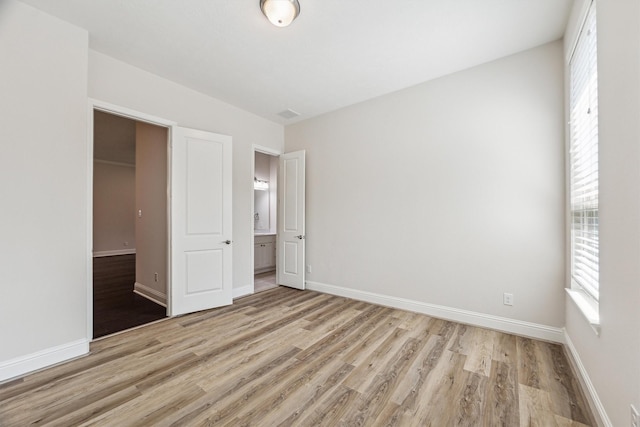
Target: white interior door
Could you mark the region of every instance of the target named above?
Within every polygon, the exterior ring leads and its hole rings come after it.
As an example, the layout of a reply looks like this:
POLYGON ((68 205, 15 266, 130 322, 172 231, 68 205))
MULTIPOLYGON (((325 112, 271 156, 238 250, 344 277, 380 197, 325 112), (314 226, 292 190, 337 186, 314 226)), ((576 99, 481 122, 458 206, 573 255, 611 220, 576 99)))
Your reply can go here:
POLYGON ((278 284, 300 289, 305 289, 305 150, 280 155, 279 179, 278 242, 278 284))
POLYGON ((186 128, 174 127, 172 136, 171 177, 172 200, 171 205, 171 284, 170 315, 177 315, 232 304, 232 150, 231 137, 186 128))

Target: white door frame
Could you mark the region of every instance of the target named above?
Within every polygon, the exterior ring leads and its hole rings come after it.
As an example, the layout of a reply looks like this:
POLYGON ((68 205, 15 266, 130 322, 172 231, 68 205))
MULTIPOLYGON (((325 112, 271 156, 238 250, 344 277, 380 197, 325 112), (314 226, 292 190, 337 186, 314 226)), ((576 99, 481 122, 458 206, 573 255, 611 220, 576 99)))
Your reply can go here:
MULTIPOLYGON (((258 152, 279 158, 283 153, 283 151, 264 146, 253 144, 251 154, 251 175, 250 180, 251 184, 250 195, 251 193, 250 202, 250 211, 251 215, 250 228, 250 254, 252 277, 254 277, 253 268, 255 261, 254 240, 255 234, 253 216, 255 209, 254 184, 255 170, 255 153, 258 152)), ((252 280, 251 289, 250 293, 254 293, 255 289, 255 280, 252 280)), ((276 276, 277 274, 277 264, 276 262, 276 276)), ((278 211, 276 215, 279 215, 278 211)))
POLYGON ((171 312, 171 300, 170 296, 171 280, 171 260, 170 256, 171 242, 171 211, 170 207, 171 199, 171 146, 172 136, 178 123, 124 107, 89 98, 88 107, 88 127, 87 150, 87 173, 86 177, 87 187, 87 246, 86 250, 87 260, 86 268, 87 272, 87 336, 89 341, 93 341, 93 189, 94 123, 93 116, 94 110, 100 111, 142 122, 164 127, 168 129, 167 152, 167 236, 168 240, 167 249, 167 269, 166 274, 167 282, 166 286, 167 298, 167 314, 171 312))

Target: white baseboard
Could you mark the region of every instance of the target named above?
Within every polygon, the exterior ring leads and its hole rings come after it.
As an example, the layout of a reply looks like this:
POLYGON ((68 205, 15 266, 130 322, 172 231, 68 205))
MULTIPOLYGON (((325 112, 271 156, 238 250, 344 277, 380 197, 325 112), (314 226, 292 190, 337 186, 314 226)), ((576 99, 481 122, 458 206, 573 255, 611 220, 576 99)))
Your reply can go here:
POLYGON ((606 427, 613 427, 613 426, 609 418, 593 384, 591 381, 587 371, 580 358, 576 349, 565 328, 564 332, 566 348, 568 348, 570 361, 574 367, 578 376, 583 389, 586 391, 587 399, 594 415, 600 418, 595 421, 600 425, 606 427))
POLYGON ((563 329, 559 328, 481 313, 427 303, 396 297, 320 283, 311 281, 306 281, 307 289, 391 307, 420 313, 439 318, 514 334, 539 339, 560 343, 564 343, 564 336, 563 329))
POLYGON ((93 256, 94 258, 99 257, 105 257, 119 255, 126 255, 133 254, 137 253, 135 248, 131 249, 132 248, 128 249, 115 250, 103 251, 95 251, 93 252, 93 256))
POLYGON ((89 342, 86 338, 43 350, 24 356, 5 361, 0 363, 0 381, 3 381, 22 376, 31 372, 57 364, 89 353, 89 342))
POLYGON ((243 296, 250 295, 254 293, 254 285, 246 285, 246 286, 235 288, 232 289, 232 298, 234 299, 239 298, 243 296))
POLYGON ((135 293, 153 302, 162 306, 167 307, 166 300, 167 302, 167 298, 166 294, 144 285, 138 282, 135 282, 134 287, 134 293, 135 293))

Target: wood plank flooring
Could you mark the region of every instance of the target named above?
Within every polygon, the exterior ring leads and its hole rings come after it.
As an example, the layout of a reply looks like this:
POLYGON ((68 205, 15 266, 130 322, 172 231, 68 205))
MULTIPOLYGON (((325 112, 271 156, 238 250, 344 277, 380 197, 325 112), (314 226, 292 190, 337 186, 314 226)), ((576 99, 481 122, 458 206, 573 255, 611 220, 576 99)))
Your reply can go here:
POLYGON ((159 322, 94 342, 91 346, 91 355, 0 385, 0 426, 50 425, 55 426, 306 426, 311 425, 348 426, 596 426, 560 346, 334 296, 280 287, 234 301, 234 305, 159 322))
POLYGON ((269 272, 262 273, 254 275, 254 293, 262 292, 279 286, 276 282, 276 271, 271 271, 269 272))
POLYGON ((135 280, 136 263, 135 254, 104 257, 93 258, 93 336, 96 338, 111 334, 158 320, 166 317, 166 308, 147 299, 133 292, 135 280))

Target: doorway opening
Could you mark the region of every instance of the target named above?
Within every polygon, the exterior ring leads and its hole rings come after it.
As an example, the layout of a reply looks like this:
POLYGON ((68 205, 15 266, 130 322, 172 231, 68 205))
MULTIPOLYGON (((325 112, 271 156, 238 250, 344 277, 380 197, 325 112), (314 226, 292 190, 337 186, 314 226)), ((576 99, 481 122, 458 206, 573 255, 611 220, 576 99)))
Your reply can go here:
POLYGON ((94 109, 93 114, 93 261, 93 338, 98 338, 165 318, 167 314, 168 228, 167 190, 168 128, 94 109))
POLYGON ((253 226, 254 244, 254 293, 265 291, 277 287, 276 273, 277 267, 276 257, 277 247, 277 217, 278 169, 279 157, 255 150, 254 155, 253 226))

